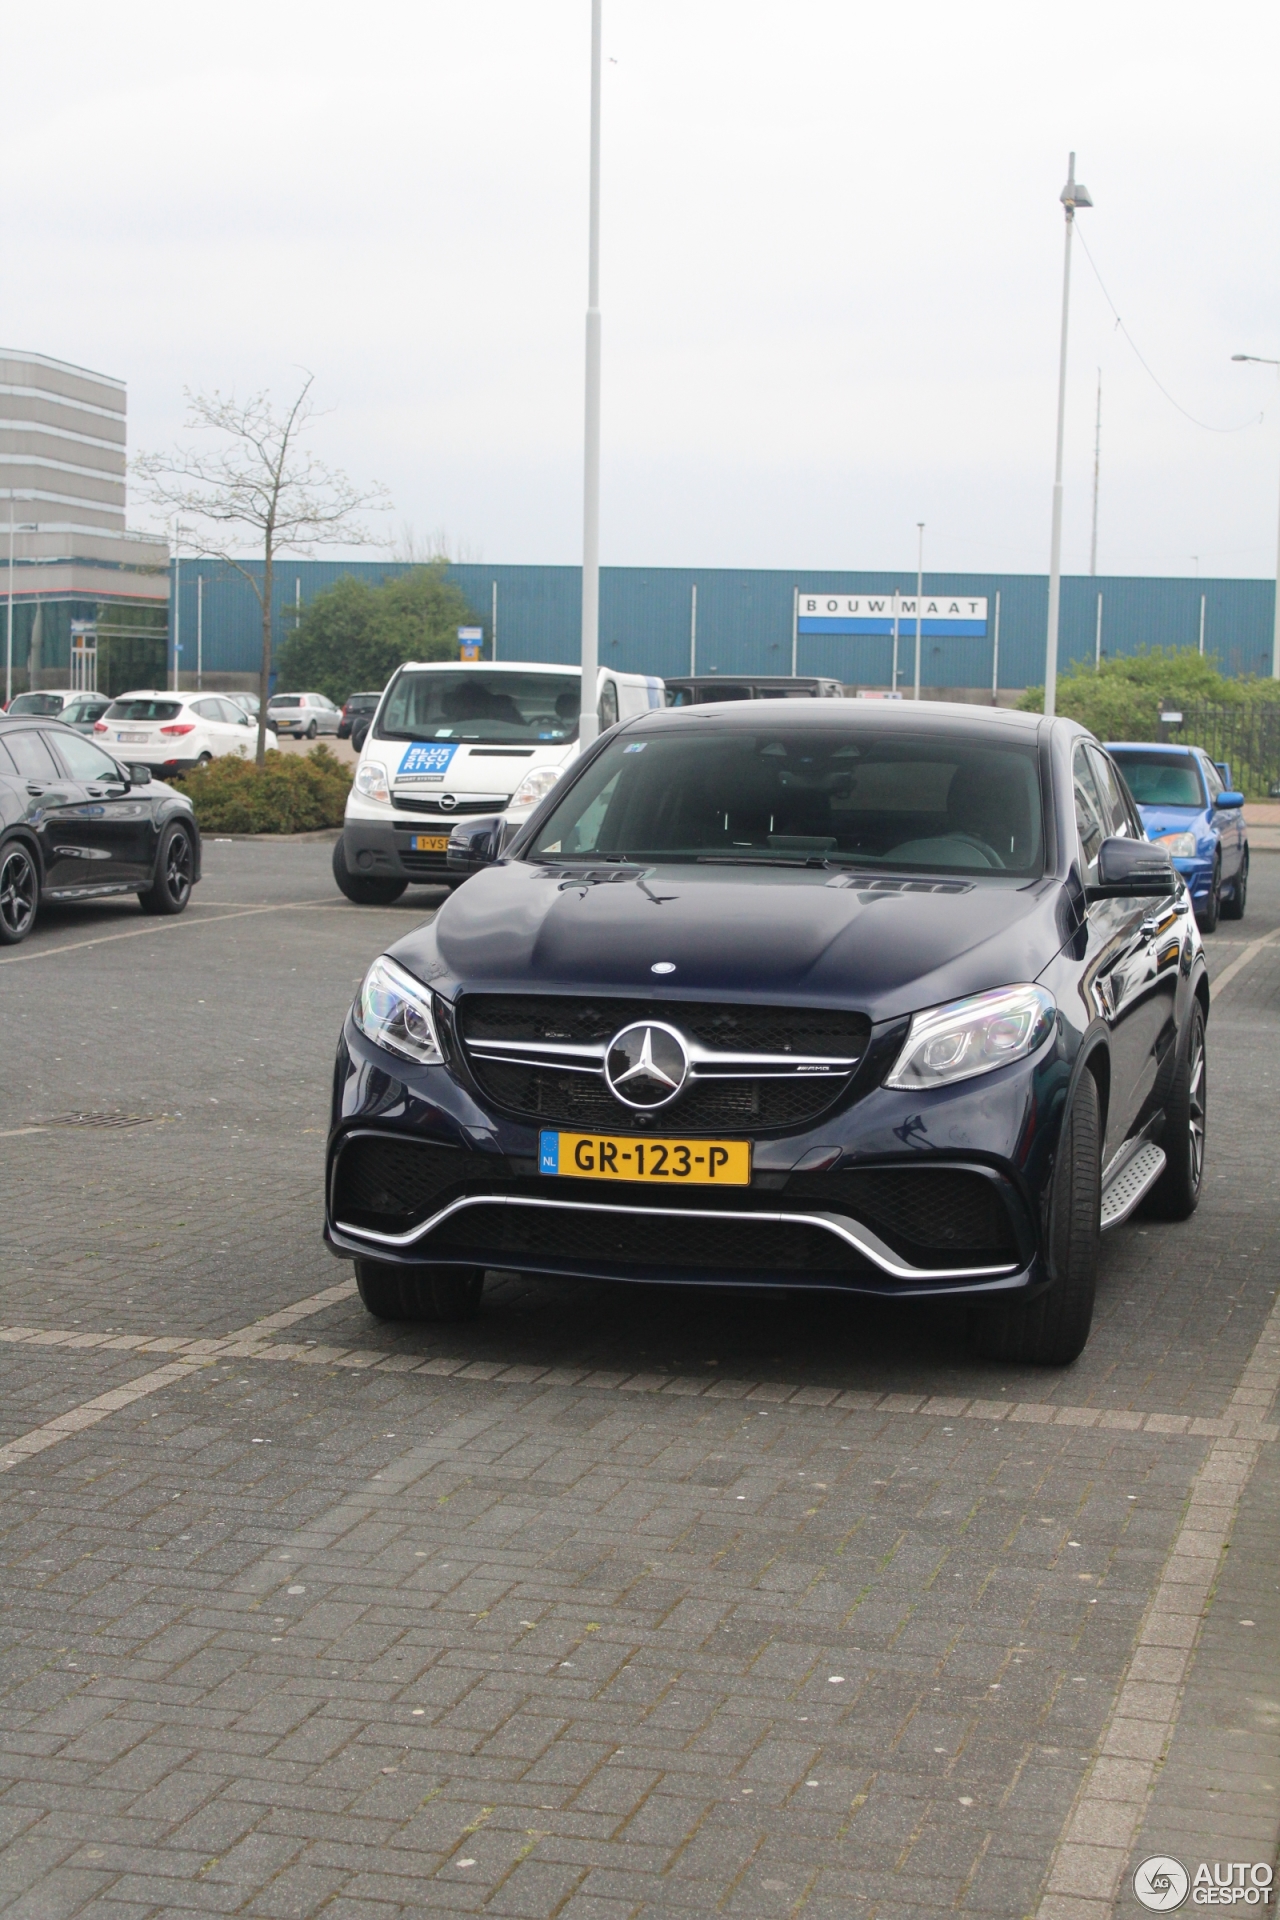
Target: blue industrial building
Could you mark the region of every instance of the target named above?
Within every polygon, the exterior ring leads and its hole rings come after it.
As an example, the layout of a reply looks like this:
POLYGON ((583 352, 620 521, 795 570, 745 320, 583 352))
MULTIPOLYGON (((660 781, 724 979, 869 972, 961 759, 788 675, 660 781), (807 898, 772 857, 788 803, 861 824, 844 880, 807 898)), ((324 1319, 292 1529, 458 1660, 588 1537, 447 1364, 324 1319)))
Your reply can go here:
MULTIPOLYGON (((601 569, 601 662, 661 676, 689 673, 695 643, 698 673, 790 673, 794 648, 798 672, 836 676, 849 686, 888 687, 892 671, 891 595, 898 594, 900 682, 910 687, 914 671, 914 576, 907 573, 614 567, 601 569), (837 604, 857 597, 871 605, 879 598, 877 618, 842 619, 837 604), (834 603, 830 618, 806 619, 799 614, 800 595, 834 603)), ((1058 670, 1094 656, 1100 638, 1103 658, 1129 654, 1150 646, 1203 646, 1229 673, 1270 673, 1275 584, 1266 580, 1071 576, 1063 580, 1058 670)), ((1048 576, 927 573, 923 611, 921 682, 923 691, 990 699, 995 676, 1002 696, 1043 680, 1048 576), (955 618, 952 603, 986 601, 980 619, 955 618)), ((170 666, 177 633, 182 684, 242 688, 256 683, 262 619, 252 587, 229 566, 187 557, 173 567, 170 625, 170 666)), ((580 644, 580 572, 576 567, 451 564, 448 576, 466 593, 491 653, 495 608, 498 658, 573 662, 580 644)), ((288 633, 295 612, 345 573, 376 583, 411 570, 403 563, 291 560, 276 563, 273 621, 277 647, 288 633)))

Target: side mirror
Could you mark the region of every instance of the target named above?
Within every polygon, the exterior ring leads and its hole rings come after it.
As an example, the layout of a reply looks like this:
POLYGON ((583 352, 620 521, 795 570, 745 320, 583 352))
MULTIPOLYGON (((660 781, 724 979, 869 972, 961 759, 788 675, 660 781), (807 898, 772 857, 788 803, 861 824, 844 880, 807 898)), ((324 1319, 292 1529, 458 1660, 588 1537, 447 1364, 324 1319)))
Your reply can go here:
POLYGON ((1103 840, 1099 849, 1097 864, 1097 883, 1086 888, 1086 896, 1089 901, 1111 898, 1142 897, 1162 897, 1176 891, 1177 877, 1170 857, 1164 848, 1147 841, 1116 837, 1103 840))
POLYGON ((1237 809, 1243 807, 1245 803, 1245 795, 1238 791, 1228 789, 1221 792, 1215 797, 1214 806, 1219 809, 1237 809))
POLYGON ((501 816, 486 816, 457 823, 452 830, 446 853, 447 866, 451 875, 465 876, 496 862, 500 854, 504 824, 501 816))
POLYGON ((143 786, 151 783, 152 777, 151 769, 144 765, 129 765, 126 770, 127 776, 130 784, 136 786, 143 786))

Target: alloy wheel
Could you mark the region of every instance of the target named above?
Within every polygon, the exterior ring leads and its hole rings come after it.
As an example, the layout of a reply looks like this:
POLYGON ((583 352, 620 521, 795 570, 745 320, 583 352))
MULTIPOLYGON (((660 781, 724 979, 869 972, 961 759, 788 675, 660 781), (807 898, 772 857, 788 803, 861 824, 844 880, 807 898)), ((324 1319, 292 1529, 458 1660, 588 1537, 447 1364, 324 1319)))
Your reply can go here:
POLYGON ((184 900, 191 890, 193 859, 191 843, 186 833, 180 830, 173 834, 167 850, 165 862, 165 885, 172 899, 176 901, 184 900))
POLYGON ((34 918, 38 896, 38 881, 33 861, 25 848, 16 845, 6 852, 0 865, 0 921, 9 940, 16 941, 24 938, 34 918))
POLYGON ((1188 1121, 1190 1136, 1191 1179, 1194 1188, 1198 1190, 1204 1164, 1207 1106, 1206 1061, 1203 1024, 1197 1019, 1194 1024, 1191 1042, 1191 1051, 1188 1063, 1189 1079, 1188 1121))

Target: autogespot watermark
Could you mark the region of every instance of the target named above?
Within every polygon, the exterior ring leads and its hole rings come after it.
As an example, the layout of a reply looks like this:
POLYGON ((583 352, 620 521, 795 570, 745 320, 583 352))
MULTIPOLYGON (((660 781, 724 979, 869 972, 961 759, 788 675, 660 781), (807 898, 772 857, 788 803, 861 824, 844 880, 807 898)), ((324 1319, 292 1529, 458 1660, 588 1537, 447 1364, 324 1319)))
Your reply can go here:
POLYGON ((1200 1862, 1193 1873, 1172 1855, 1154 1855, 1143 1861, 1132 1877, 1133 1892, 1141 1904, 1150 1911, 1173 1912, 1189 1902, 1192 1906, 1239 1906, 1265 1908, 1273 1902, 1274 1871, 1268 1862, 1200 1862))

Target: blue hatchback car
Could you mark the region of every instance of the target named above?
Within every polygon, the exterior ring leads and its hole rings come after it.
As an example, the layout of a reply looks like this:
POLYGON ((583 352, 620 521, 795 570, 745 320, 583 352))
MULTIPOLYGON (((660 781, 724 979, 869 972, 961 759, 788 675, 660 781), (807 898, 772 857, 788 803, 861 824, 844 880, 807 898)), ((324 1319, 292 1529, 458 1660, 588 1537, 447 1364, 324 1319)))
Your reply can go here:
POLYGON ((1214 762, 1198 747, 1135 742, 1108 743, 1108 751, 1123 773, 1150 839, 1166 848, 1190 891, 1199 928, 1206 934, 1215 930, 1220 916, 1237 920, 1244 916, 1247 896, 1249 856, 1243 794, 1231 786, 1229 765, 1214 762))

